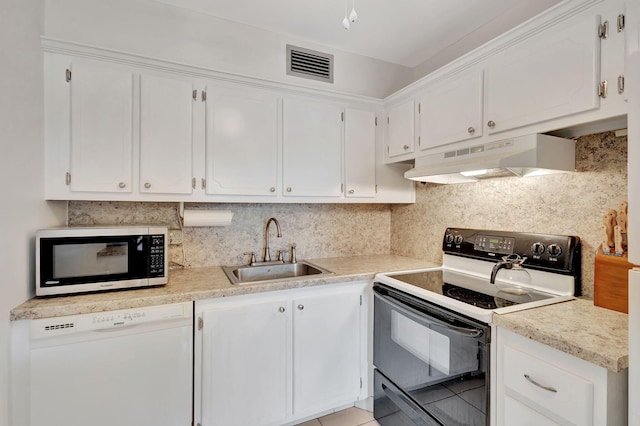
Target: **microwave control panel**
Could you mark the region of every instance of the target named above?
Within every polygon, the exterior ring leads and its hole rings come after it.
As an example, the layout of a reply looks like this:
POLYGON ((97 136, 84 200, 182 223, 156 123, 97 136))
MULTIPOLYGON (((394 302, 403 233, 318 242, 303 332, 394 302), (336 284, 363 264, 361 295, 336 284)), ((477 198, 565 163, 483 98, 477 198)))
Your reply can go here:
POLYGON ((165 255, 165 235, 150 235, 149 254, 149 273, 150 277, 156 277, 164 275, 165 255))

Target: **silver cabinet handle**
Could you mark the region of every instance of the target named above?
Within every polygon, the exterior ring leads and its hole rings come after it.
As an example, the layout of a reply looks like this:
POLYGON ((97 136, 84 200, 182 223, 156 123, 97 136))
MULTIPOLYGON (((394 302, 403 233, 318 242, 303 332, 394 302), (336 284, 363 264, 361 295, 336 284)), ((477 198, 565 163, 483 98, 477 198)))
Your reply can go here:
POLYGON ((352 189, 351 189, 347 192, 350 194, 354 194, 356 192, 352 189))
POLYGON ((285 312, 285 308, 284 307, 280 307, 279 310, 280 313, 284 313, 285 312))
POLYGON ((404 150, 408 150, 409 149, 409 145, 404 145, 403 148, 404 150))
POLYGON ((300 304, 296 307, 300 310, 303 310, 304 309, 304 305, 300 304))
POLYGON ((490 120, 487 124, 489 128, 494 128, 496 124, 494 121, 490 120))
POLYGON ((475 133, 475 128, 473 127, 468 127, 467 131, 470 135, 471 134, 475 133))
POLYGON ((543 385, 532 379, 529 375, 525 374, 524 373, 524 378, 529 382, 534 385, 542 389, 550 392, 557 393, 556 389, 552 387, 543 385))
POLYGON ((122 182, 120 182, 118 186, 122 189, 126 187, 126 183, 122 182))
POLYGON ((144 188, 149 189, 151 186, 152 185, 148 182, 144 184, 144 188))
POLYGON ((276 189, 275 187, 270 187, 269 191, 273 193, 277 190, 276 189))
POLYGON ((292 192, 292 188, 291 187, 287 187, 286 190, 288 192, 292 192))

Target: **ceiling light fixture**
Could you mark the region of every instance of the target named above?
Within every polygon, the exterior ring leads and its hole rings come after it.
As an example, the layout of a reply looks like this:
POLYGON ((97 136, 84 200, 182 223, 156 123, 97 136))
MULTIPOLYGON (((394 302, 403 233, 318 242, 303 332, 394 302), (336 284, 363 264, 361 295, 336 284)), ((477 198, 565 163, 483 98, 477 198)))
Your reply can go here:
POLYGON ((348 0, 345 0, 345 15, 342 21, 342 24, 345 30, 348 30, 350 27, 350 22, 354 23, 358 20, 358 15, 355 9, 355 0, 353 0, 353 3, 352 8, 350 13, 348 13, 348 0))

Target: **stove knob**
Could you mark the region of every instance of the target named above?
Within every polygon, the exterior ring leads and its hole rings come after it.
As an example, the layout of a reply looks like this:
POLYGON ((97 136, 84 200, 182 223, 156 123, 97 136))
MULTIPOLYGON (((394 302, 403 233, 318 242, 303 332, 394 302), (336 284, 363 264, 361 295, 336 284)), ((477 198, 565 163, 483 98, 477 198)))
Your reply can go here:
POLYGON ((532 245, 531 250, 532 251, 534 255, 538 255, 539 256, 543 254, 544 254, 546 248, 543 243, 537 242, 532 245))
POLYGON ((561 255, 562 253, 562 248, 557 244, 551 244, 547 249, 549 254, 553 257, 557 257, 561 255))
POLYGON ((463 240, 463 237, 460 235, 456 235, 454 239, 455 244, 458 245, 462 244, 463 240))
POLYGON ((449 244, 453 243, 454 239, 453 235, 449 234, 446 234, 445 237, 445 243, 449 244))

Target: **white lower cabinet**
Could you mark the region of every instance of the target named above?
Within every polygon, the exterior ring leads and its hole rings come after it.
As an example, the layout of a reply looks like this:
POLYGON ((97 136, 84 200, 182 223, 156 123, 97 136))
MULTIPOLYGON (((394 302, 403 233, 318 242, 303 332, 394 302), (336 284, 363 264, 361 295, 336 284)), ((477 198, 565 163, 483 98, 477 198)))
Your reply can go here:
POLYGON ((362 311, 360 303, 362 292, 361 286, 339 294, 307 294, 293 300, 293 413, 295 417, 300 417, 336 407, 342 404, 355 401, 360 393, 360 381, 361 335, 365 332, 359 327, 362 311))
POLYGON ((290 392, 288 365, 291 361, 287 351, 290 344, 289 332, 291 317, 288 300, 282 299, 257 300, 244 302, 233 297, 229 303, 202 307, 203 311, 198 314, 198 319, 202 319, 203 329, 198 331, 202 346, 196 356, 200 357, 201 369, 195 373, 202 378, 200 421, 201 425, 239 425, 278 424, 286 417, 288 410, 288 396, 290 392))
POLYGON ((627 425, 627 372, 612 372, 606 369, 498 327, 497 340, 497 425, 519 426, 560 425, 627 425))
POLYGON ((363 366, 366 361, 366 299, 362 297, 367 283, 359 282, 224 298, 196 302, 195 373, 195 423, 202 426, 265 425, 278 425, 287 424, 352 404, 368 393, 361 387, 363 366))

